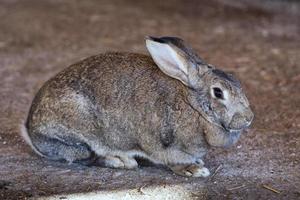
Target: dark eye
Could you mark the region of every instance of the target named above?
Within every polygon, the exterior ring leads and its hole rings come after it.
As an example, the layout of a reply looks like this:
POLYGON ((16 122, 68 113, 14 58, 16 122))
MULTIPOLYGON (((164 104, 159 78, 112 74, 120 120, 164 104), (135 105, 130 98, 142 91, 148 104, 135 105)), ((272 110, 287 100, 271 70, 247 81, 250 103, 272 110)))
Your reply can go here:
POLYGON ((219 99, 224 99, 224 96, 222 90, 219 88, 215 87, 214 89, 213 87, 214 96, 219 99))

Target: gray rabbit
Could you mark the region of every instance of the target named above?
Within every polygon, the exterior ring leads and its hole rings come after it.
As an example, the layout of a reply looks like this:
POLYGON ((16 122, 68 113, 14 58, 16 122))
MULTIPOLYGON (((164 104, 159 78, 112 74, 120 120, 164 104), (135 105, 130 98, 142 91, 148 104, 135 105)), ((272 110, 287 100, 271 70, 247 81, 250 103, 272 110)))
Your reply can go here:
POLYGON ((158 38, 146 37, 146 45, 151 57, 145 55, 130 53, 106 53, 90 57, 70 66, 45 83, 34 99, 26 122, 22 129, 22 133, 26 140, 39 155, 54 160, 63 160, 70 163, 76 162, 88 165, 97 165, 114 168, 133 169, 138 167, 137 158, 146 159, 156 164, 165 165, 178 175, 193 177, 205 177, 210 174, 201 159, 210 145, 224 147, 234 144, 238 139, 240 135, 251 123, 254 116, 239 81, 230 74, 224 72, 205 62, 181 39, 174 37, 164 37, 158 38))

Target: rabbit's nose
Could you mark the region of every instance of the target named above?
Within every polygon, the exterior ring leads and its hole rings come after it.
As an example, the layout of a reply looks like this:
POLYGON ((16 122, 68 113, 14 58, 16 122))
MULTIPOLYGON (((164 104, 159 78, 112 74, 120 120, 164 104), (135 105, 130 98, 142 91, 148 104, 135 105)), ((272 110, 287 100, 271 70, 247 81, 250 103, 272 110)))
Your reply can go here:
POLYGON ((247 120, 246 125, 245 123, 245 128, 249 127, 252 123, 252 120, 250 121, 247 120))
POLYGON ((246 118, 246 127, 249 127, 251 125, 254 118, 254 113, 250 110, 249 109, 248 114, 246 118))
POLYGON ((252 122, 254 114, 250 111, 252 110, 247 110, 245 113, 245 111, 241 113, 236 113, 234 114, 230 123, 229 126, 230 129, 237 130, 244 129, 250 126, 252 122))

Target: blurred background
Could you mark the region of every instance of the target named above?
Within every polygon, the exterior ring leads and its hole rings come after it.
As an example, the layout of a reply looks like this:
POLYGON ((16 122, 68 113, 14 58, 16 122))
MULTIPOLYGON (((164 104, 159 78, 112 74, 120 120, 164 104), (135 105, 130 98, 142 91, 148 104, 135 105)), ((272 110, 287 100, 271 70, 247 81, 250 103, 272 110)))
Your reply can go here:
MULTIPOLYGON (((240 79, 256 115, 254 125, 241 139, 237 145, 229 149, 214 149, 207 155, 206 162, 212 171, 221 165, 222 169, 212 180, 206 183, 208 197, 220 196, 226 198, 234 197, 249 198, 299 198, 300 178, 299 168, 300 162, 300 62, 300 2, 296 0, 155 0, 150 1, 134 0, 67 0, 0 0, 0 164, 0 197, 21 197, 59 193, 98 190, 102 187, 121 188, 128 184, 127 178, 115 183, 110 169, 93 169, 62 171, 67 168, 35 156, 19 136, 19 125, 25 118, 34 95, 44 82, 64 68, 88 56, 108 51, 126 51, 147 54, 144 42, 145 35, 160 36, 177 36, 187 41, 199 54, 202 58, 224 70, 232 72, 240 79), (280 194, 262 188, 261 184, 267 184, 279 190, 280 194), (242 185, 246 186, 236 190, 228 190, 228 188, 242 185), (61 169, 60 178, 52 175, 61 169), (102 177, 103 185, 99 184, 97 177, 102 177)), ((125 187, 133 187, 152 181, 152 183, 180 183, 188 181, 157 168, 146 171, 126 172, 126 177, 141 180, 125 187)))

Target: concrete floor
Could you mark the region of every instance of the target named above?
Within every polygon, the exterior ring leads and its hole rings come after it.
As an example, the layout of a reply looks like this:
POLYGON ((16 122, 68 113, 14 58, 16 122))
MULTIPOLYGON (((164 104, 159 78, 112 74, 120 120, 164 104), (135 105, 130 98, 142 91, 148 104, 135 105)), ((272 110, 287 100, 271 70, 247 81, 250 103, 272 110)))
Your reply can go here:
POLYGON ((97 1, 25 0, 0 0, 0 199, 24 199, 30 197, 48 196, 56 194, 62 196, 71 193, 135 189, 152 186, 179 185, 189 186, 195 195, 193 198, 208 199, 300 199, 300 36, 300 4, 294 1, 276 1, 272 4, 260 4, 256 1, 232 0, 221 1, 217 0, 189 1, 180 0, 148 1, 129 1, 105 0, 97 1), (19 125, 26 117, 26 113, 36 92, 44 82, 59 71, 76 61, 91 55, 107 51, 125 51, 146 53, 144 42, 145 35, 171 35, 181 37, 190 43, 205 60, 237 75, 242 82, 256 115, 255 121, 251 130, 243 136, 236 146, 228 149, 213 149, 207 154, 205 161, 212 172, 219 169, 210 179, 189 179, 176 176, 166 169, 151 167, 143 167, 134 171, 118 170, 72 165, 45 160, 35 155, 19 135, 19 125), (263 185, 276 189, 280 194, 263 187, 263 185))

